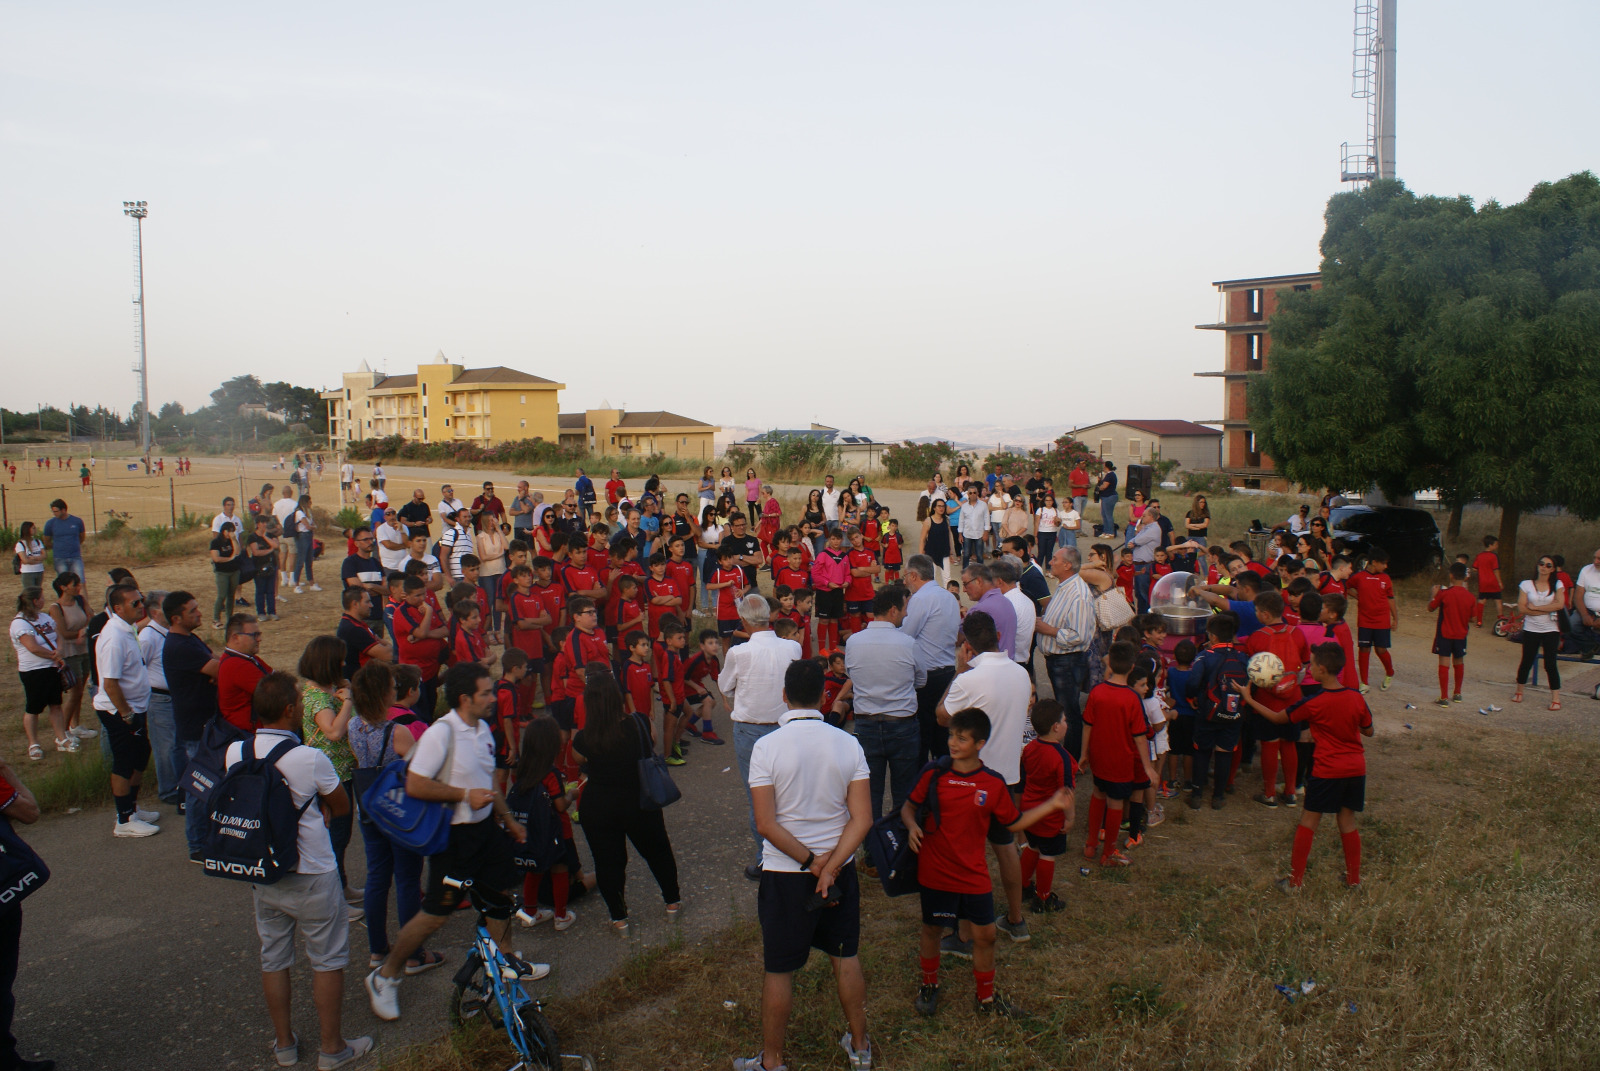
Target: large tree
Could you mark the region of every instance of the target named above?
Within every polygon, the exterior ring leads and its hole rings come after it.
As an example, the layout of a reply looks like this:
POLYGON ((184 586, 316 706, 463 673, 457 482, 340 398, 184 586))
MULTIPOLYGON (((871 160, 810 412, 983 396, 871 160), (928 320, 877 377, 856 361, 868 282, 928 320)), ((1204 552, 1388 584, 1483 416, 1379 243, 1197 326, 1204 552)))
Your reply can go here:
POLYGON ((1251 422, 1261 444, 1288 477, 1304 485, 1354 489, 1375 484, 1391 498, 1435 487, 1453 504, 1478 497, 1502 509, 1501 553, 1508 569, 1515 569, 1518 520, 1524 511, 1557 504, 1584 518, 1600 517, 1600 476, 1586 448, 1600 404, 1600 180, 1588 172, 1536 187, 1524 202, 1512 206, 1415 195, 1395 181, 1332 197, 1325 214, 1321 290, 1285 294, 1271 325, 1273 340, 1268 372, 1251 383, 1251 422))

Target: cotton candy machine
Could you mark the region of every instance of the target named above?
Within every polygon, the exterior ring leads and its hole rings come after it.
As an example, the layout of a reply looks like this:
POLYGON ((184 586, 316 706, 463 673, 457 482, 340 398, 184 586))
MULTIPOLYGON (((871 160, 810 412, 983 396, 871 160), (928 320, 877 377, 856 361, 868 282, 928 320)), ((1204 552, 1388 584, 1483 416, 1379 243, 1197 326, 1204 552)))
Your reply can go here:
POLYGON ((1196 589, 1205 582, 1204 578, 1188 572, 1174 572, 1160 578, 1153 586, 1150 595, 1150 609, 1161 617, 1169 636, 1194 636, 1202 633, 1212 610, 1197 596, 1196 589))

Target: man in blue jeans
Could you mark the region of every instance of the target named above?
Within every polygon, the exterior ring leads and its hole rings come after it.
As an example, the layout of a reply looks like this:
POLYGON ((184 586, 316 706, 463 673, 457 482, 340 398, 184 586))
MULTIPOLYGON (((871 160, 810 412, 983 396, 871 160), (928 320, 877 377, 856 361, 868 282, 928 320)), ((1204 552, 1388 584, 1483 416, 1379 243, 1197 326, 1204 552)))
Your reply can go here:
POLYGON ((867 759, 873 820, 877 820, 883 813, 883 794, 886 778, 890 783, 893 809, 898 811, 914 786, 921 764, 921 730, 917 717, 917 688, 925 684, 926 674, 918 669, 915 638, 898 629, 904 618, 909 591, 901 584, 890 584, 876 591, 873 608, 874 618, 865 629, 850 636, 845 649, 846 667, 854 695, 855 735, 867 759))
POLYGON ((1096 496, 1101 508, 1102 520, 1099 533, 1103 536, 1116 536, 1116 529, 1114 513, 1118 497, 1118 479, 1113 462, 1106 461, 1104 471, 1096 485, 1096 496))
MULTIPOLYGON (((182 784, 182 773, 197 752, 207 723, 218 714, 216 679, 220 668, 220 660, 195 632, 203 626, 203 613, 197 600, 188 591, 175 591, 165 596, 161 605, 167 621, 167 634, 163 646, 162 661, 176 732, 175 764, 182 784)), ((191 861, 199 862, 205 815, 193 797, 187 797, 185 805, 185 832, 191 861)))
POLYGON ((1089 648, 1097 629, 1093 591, 1079 573, 1081 557, 1076 547, 1057 547, 1050 563, 1051 574, 1058 580, 1058 587, 1035 625, 1038 651, 1043 654, 1054 697, 1067 714, 1068 730, 1064 745, 1075 757, 1079 757, 1082 737, 1081 693, 1087 690, 1089 648))
POLYGON ((56 575, 70 571, 81 578, 85 577, 81 544, 85 531, 84 521, 70 514, 65 500, 57 499, 50 504, 52 519, 46 522, 41 532, 42 540, 46 548, 51 551, 56 575))

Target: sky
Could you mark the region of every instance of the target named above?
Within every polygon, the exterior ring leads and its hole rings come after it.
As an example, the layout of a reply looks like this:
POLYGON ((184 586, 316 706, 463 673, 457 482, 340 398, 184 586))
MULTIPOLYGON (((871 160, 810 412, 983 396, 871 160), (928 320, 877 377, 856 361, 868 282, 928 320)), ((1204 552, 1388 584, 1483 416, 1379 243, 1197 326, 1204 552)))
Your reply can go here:
MULTIPOLYGON (((1221 365, 1221 336, 1193 327, 1219 318, 1214 280, 1316 270, 1325 200, 1339 190, 1339 143, 1365 139, 1363 105, 1351 98, 1352 3, 1156 0, 1141 4, 1006 3, 279 5, 0 3, 0 391, 5 407, 102 403, 126 411, 135 400, 132 230, 120 202, 148 201, 144 236, 151 402, 200 406, 220 380, 239 374, 329 388, 361 362, 398 374, 442 352, 469 367, 503 364, 565 383, 561 408, 665 409, 729 427, 803 426, 811 420, 881 438, 940 433, 945 427, 1075 427, 1113 418, 1220 418, 1221 382, 1191 375, 1221 365)), ((1398 12, 1398 175, 1418 192, 1518 202, 1535 183, 1600 166, 1600 66, 1592 62, 1600 5, 1552 0, 1512 7, 1473 0, 1406 0, 1398 12)))

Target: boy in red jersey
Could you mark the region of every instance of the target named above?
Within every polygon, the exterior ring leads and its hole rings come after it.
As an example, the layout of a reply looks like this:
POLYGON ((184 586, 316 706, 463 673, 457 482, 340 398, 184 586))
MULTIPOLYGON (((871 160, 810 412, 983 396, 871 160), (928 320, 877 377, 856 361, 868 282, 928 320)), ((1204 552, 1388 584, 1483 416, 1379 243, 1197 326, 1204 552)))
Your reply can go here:
POLYGON ((569 601, 568 610, 572 623, 572 629, 560 646, 561 653, 566 655, 566 665, 571 668, 565 684, 566 695, 574 699, 573 722, 575 729, 582 729, 586 722, 583 694, 586 665, 592 662, 611 663, 610 650, 602 633, 598 631, 598 611, 593 600, 585 596, 576 596, 569 601))
POLYGON ((487 649, 480 635, 482 620, 480 608, 474 600, 462 599, 452 604, 449 636, 452 665, 473 662, 487 663, 487 649))
POLYGON ((1356 673, 1356 650, 1354 638, 1345 619, 1348 608, 1348 600, 1343 594, 1329 594, 1322 597, 1322 610, 1318 620, 1324 626, 1325 638, 1323 642, 1337 643, 1345 653, 1346 659, 1344 668, 1341 672, 1341 682, 1346 688, 1357 689, 1360 683, 1356 673))
POLYGON ((1354 570, 1353 563, 1348 556, 1340 554, 1333 557, 1329 563, 1329 567, 1318 575, 1316 582, 1318 593, 1323 595, 1334 594, 1344 595, 1347 591, 1347 583, 1354 570))
POLYGON ((828 723, 840 727, 851 717, 853 705, 853 686, 847 673, 845 653, 835 650, 823 661, 825 666, 823 703, 821 712, 828 723))
MULTIPOLYGON (((506 571, 501 575, 497 588, 495 600, 495 610, 498 620, 503 623, 509 610, 509 599, 516 586, 512 573, 516 566, 531 563, 530 549, 527 543, 520 539, 515 539, 508 545, 506 571)), ((502 642, 509 645, 503 637, 502 642)))
POLYGON ((562 731, 562 747, 557 763, 565 776, 576 778, 579 774, 579 768, 571 753, 570 742, 573 731, 575 700, 568 692, 568 682, 575 676, 569 654, 564 650, 565 641, 572 631, 571 626, 560 626, 554 632, 555 642, 551 648, 555 656, 549 660, 552 670, 552 685, 548 695, 549 699, 547 712, 562 731))
POLYGON ((681 617, 687 614, 686 603, 682 590, 675 579, 668 576, 668 562, 665 554, 657 550, 649 559, 650 576, 645 582, 644 594, 647 605, 647 632, 653 638, 661 638, 661 621, 667 617, 681 617))
POLYGON ((1397 602, 1393 583, 1387 572, 1388 556, 1386 551, 1376 547, 1370 549, 1363 569, 1351 575, 1346 585, 1348 592, 1356 598, 1358 610, 1358 635, 1360 691, 1364 695, 1368 690, 1370 654, 1375 646, 1385 672, 1381 688, 1387 690, 1392 683, 1394 668, 1390 653, 1392 625, 1397 619, 1397 602))
POLYGON ((651 691, 655 682, 651 667, 651 642, 649 636, 642 630, 635 628, 625 634, 625 644, 629 655, 622 677, 623 693, 625 712, 641 714, 647 722, 651 719, 652 707, 651 691))
POLYGON ((1058 789, 1048 800, 1024 813, 1013 803, 1004 778, 982 765, 979 755, 991 732, 990 718, 980 709, 971 706, 950 715, 949 758, 927 766, 901 810, 910 848, 918 854, 917 878, 921 887, 922 921, 919 954, 922 978, 914 1006, 921 1015, 932 1016, 938 1011, 940 947, 943 936, 965 918, 970 924, 977 1013, 1014 1017, 1027 1014, 995 991, 995 905, 986 854, 991 823, 996 821, 1014 834, 1072 806, 1072 797, 1065 788, 1058 789))
POLYGON ((774 570, 774 587, 783 586, 795 591, 810 587, 810 571, 803 565, 803 555, 799 546, 791 545, 787 551, 785 559, 774 570))
POLYGON ((797 624, 799 628, 799 641, 804 659, 813 657, 812 616, 815 594, 809 587, 794 590, 794 604, 797 624))
POLYGON ((1130 605, 1137 606, 1134 587, 1135 577, 1135 568, 1132 550, 1125 547, 1119 555, 1119 561, 1115 574, 1117 586, 1122 590, 1130 605))
POLYGON ((686 644, 687 632, 682 619, 671 615, 662 621, 662 638, 652 645, 652 668, 663 710, 661 736, 663 753, 669 765, 681 765, 685 762, 681 740, 687 717, 684 698, 685 661, 682 653, 686 644))
POLYGON ((545 658, 545 638, 552 621, 548 610, 533 583, 535 570, 526 563, 511 567, 510 575, 513 583, 506 609, 506 648, 520 650, 527 660, 528 672, 519 684, 519 693, 525 710, 532 710, 532 693, 535 681, 542 681, 544 696, 550 696, 549 672, 545 658))
MULTIPOLYGON (((632 575, 624 574, 617 579, 614 598, 607 603, 607 615, 610 619, 606 627, 607 640, 615 643, 615 638, 625 637, 632 631, 645 629, 647 615, 638 579, 632 575)), ((625 650, 629 646, 625 643, 618 650, 625 650)))
POLYGON ((581 595, 597 601, 607 596, 607 590, 599 568, 590 562, 590 555, 587 547, 579 541, 568 548, 568 560, 559 573, 567 600, 581 595))
MULTIPOLYGON (((546 657, 541 676, 544 694, 549 695, 552 690, 553 671, 550 659, 557 646, 554 635, 555 629, 565 623, 568 594, 565 585, 554 580, 556 567, 552 559, 541 557, 533 560, 534 581, 531 592, 538 597, 549 620, 543 627, 546 657)), ((527 683, 524 690, 531 692, 531 683, 527 683)))
POLYGON ((900 570, 904 560, 904 540, 899 533, 898 521, 892 518, 886 518, 886 530, 883 536, 883 546, 882 559, 884 567, 883 579, 886 584, 898 582, 900 578, 900 570))
POLYGON ((1483 538, 1484 549, 1474 559, 1473 565, 1478 577, 1477 583, 1479 604, 1476 611, 1476 626, 1482 628, 1485 606, 1491 605, 1497 616, 1500 610, 1499 603, 1503 593, 1498 555, 1498 538, 1491 534, 1483 538))
POLYGON ((873 619, 872 610, 875 592, 874 579, 883 570, 875 555, 866 548, 864 536, 860 529, 852 528, 847 532, 851 548, 848 555, 849 580, 845 592, 846 613, 840 640, 841 644, 852 634, 865 628, 865 624, 873 619))
POLYGON ((717 549, 718 566, 705 585, 709 595, 715 602, 718 635, 725 637, 749 638, 740 631, 740 622, 736 606, 737 600, 743 592, 745 583, 745 572, 736 564, 737 552, 725 545, 717 549))
POLYGON ((1324 813, 1336 813, 1346 865, 1345 886, 1359 887, 1361 847, 1354 814, 1364 809, 1365 767, 1363 736, 1373 736, 1372 715, 1360 693, 1344 687, 1338 678, 1344 667, 1344 653, 1336 644, 1320 644, 1313 652, 1312 674, 1323 690, 1285 711, 1274 711, 1247 694, 1244 699, 1259 714, 1270 721, 1308 723, 1315 745, 1314 764, 1291 854, 1291 874, 1276 884, 1285 891, 1300 889, 1314 837, 1324 813))
POLYGON ((881 507, 874 503, 868 506, 864 519, 861 526, 863 547, 873 555, 875 560, 881 561, 882 539, 881 507))
MULTIPOLYGON (((478 632, 480 640, 487 646, 489 639, 489 633, 493 620, 492 613, 493 603, 479 582, 481 563, 476 555, 469 554, 461 556, 462 582, 473 586, 471 597, 480 608, 481 622, 478 632)), ((494 639, 499 640, 498 634, 494 639)))
POLYGON ((425 582, 419 576, 408 575, 404 583, 404 604, 397 608, 394 621, 399 662, 416 666, 422 677, 421 694, 416 714, 431 725, 437 694, 437 679, 445 652, 446 625, 435 618, 433 608, 425 598, 427 594, 425 582))
MULTIPOLYGON (((1064 708, 1053 699, 1037 699, 1030 713, 1030 722, 1037 736, 1024 747, 1021 760, 1023 785, 1019 806, 1025 810, 1043 803, 1064 787, 1070 794, 1075 787, 1076 765, 1062 744, 1068 727, 1064 708)), ((1048 816, 1024 833, 1026 842, 1020 857, 1025 899, 1034 913, 1059 912, 1066 906, 1052 890, 1056 859, 1066 853, 1067 831, 1073 821, 1073 807, 1069 805, 1062 812, 1048 816)))
POLYGON ((667 576, 675 582, 684 601, 676 615, 687 621, 698 607, 698 590, 695 563, 686 558, 687 544, 682 536, 673 536, 668 544, 667 576))
POLYGON ((1439 657, 1438 673, 1441 694, 1435 705, 1448 706, 1451 701, 1461 703, 1468 630, 1475 613, 1481 613, 1481 603, 1466 586, 1466 566, 1458 561, 1450 566, 1451 583, 1445 587, 1434 586, 1428 608, 1439 612, 1432 651, 1439 657), (1454 694, 1449 693, 1449 672, 1453 662, 1454 694))
POLYGON ((1148 732, 1142 697, 1126 683, 1138 653, 1131 643, 1117 642, 1110 647, 1107 678, 1091 690, 1083 711, 1082 765, 1092 770, 1093 784, 1084 852, 1086 858, 1100 857, 1101 867, 1131 866, 1131 860, 1116 849, 1125 804, 1158 780, 1149 755, 1148 732), (1100 849, 1102 835, 1105 848, 1100 849))
POLYGON ((690 735, 706 743, 720 745, 725 743, 714 731, 711 715, 715 705, 715 699, 709 689, 709 683, 715 681, 720 673, 721 638, 715 630, 705 629, 698 634, 698 650, 686 662, 683 673, 684 691, 688 712, 685 728, 690 735), (694 723, 697 717, 701 720, 698 729, 694 723))
MULTIPOLYGON (((1254 604, 1261 627, 1249 636, 1244 645, 1247 656, 1267 651, 1276 655, 1284 665, 1284 674, 1268 688, 1252 685, 1252 694, 1260 705, 1280 712, 1302 699, 1300 684, 1301 669, 1310 661, 1310 647, 1301 631, 1283 620, 1284 603, 1280 592, 1269 589, 1256 594, 1254 604)), ((1298 755, 1295 741, 1300 733, 1297 726, 1256 718, 1249 726, 1259 747, 1264 790, 1253 798, 1268 807, 1294 806, 1298 755), (1280 794, 1275 790, 1280 760, 1284 776, 1284 791, 1280 794)))
POLYGON ((527 659, 521 650, 509 648, 501 655, 501 675, 494 685, 495 703, 489 721, 495 744, 495 778, 497 789, 503 791, 510 770, 514 769, 518 758, 523 729, 527 720, 527 710, 518 700, 519 685, 527 673, 527 659))

